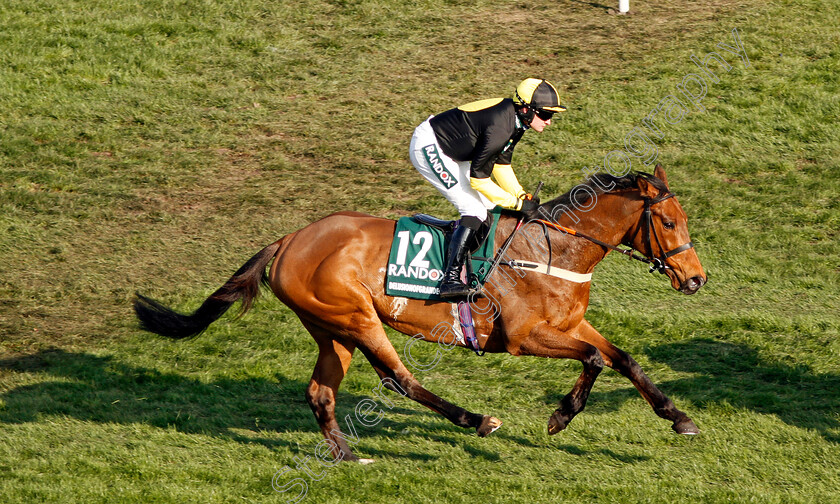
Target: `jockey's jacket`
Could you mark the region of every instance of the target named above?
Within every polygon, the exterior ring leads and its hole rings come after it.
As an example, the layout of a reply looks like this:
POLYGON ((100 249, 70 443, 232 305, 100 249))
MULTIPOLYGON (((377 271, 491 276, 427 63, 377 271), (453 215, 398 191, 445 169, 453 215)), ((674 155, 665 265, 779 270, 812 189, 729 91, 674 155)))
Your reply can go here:
POLYGON ((516 114, 514 100, 507 98, 495 98, 469 103, 442 113, 431 118, 430 123, 441 148, 446 155, 459 162, 470 161, 470 186, 485 196, 493 203, 504 207, 517 209, 521 207, 521 198, 526 194, 512 170, 511 163, 514 147, 528 128, 516 114), (496 179, 498 185, 491 180, 491 175, 496 179))

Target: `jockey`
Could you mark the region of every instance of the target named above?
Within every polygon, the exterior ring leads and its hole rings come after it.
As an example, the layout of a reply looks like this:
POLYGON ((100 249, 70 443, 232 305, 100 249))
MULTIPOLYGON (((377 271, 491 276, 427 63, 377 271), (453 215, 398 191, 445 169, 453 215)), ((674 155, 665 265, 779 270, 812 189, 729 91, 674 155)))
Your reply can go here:
POLYGON ((516 89, 512 98, 495 98, 473 102, 430 117, 415 129, 410 146, 410 158, 416 169, 455 206, 461 216, 460 224, 453 233, 448 247, 443 281, 440 287, 440 295, 443 299, 468 295, 471 289, 460 280, 460 272, 469 252, 468 244, 487 217, 487 209, 497 206, 528 213, 536 209, 540 202, 524 191, 511 167, 513 149, 528 128, 541 132, 549 124, 554 113, 567 110, 560 103, 558 90, 546 80, 530 78, 522 81, 516 89))

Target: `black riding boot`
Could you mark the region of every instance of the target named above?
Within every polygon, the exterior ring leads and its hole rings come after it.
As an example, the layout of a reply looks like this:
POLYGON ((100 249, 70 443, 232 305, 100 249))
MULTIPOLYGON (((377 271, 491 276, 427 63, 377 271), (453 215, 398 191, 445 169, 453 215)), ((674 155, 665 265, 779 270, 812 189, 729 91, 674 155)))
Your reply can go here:
POLYGON ((453 232, 448 245, 445 266, 444 278, 440 286, 440 296, 443 298, 466 297, 471 291, 470 287, 462 282, 460 278, 460 273, 469 253, 468 244, 474 233, 472 229, 462 225, 458 225, 453 232))

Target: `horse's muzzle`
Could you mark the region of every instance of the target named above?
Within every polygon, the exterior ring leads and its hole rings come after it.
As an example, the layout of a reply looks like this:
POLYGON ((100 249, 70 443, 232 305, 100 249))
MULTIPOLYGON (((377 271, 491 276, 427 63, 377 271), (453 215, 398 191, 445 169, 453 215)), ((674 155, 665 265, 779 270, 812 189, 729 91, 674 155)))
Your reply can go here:
POLYGON ((690 295, 695 293, 706 283, 707 279, 701 276, 696 276, 688 279, 683 283, 679 291, 687 295, 690 295))

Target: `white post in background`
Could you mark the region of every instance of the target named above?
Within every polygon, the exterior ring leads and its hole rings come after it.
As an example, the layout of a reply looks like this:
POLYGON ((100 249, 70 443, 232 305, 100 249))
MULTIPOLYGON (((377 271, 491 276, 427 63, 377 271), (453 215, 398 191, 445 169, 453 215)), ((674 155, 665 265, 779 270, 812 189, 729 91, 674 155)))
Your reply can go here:
POLYGON ((630 11, 629 10, 629 0, 619 0, 619 13, 621 14, 625 14, 630 11))

